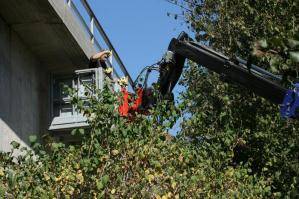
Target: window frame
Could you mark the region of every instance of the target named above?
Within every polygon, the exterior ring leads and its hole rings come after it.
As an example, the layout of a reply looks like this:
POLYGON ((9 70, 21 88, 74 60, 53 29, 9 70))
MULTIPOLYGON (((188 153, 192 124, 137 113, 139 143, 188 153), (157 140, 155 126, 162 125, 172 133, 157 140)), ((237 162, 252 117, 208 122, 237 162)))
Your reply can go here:
POLYGON ((72 74, 52 74, 51 76, 50 87, 50 115, 49 130, 52 131, 59 131, 68 130, 81 127, 86 128, 89 126, 87 122, 87 118, 82 114, 77 112, 75 109, 76 109, 74 105, 72 105, 72 109, 71 114, 70 116, 55 116, 54 109, 54 88, 55 90, 54 85, 56 80, 70 78, 72 82, 72 87, 75 88, 79 88, 80 84, 80 76, 83 74, 87 74, 92 73, 93 76, 94 74, 94 79, 96 87, 96 89, 100 89, 100 91, 103 87, 104 81, 104 76, 102 68, 98 67, 100 68, 93 68, 77 70, 72 74))

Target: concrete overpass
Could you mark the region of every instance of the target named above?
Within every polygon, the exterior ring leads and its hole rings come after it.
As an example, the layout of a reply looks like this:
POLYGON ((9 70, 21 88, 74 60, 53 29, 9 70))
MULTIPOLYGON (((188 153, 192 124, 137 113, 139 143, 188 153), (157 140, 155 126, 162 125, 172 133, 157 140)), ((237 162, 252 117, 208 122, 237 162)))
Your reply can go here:
POLYGON ((51 95, 51 82, 53 74, 62 74, 73 73, 74 70, 86 68, 90 56, 100 49, 110 49, 114 51, 114 66, 119 75, 129 75, 120 58, 86 0, 77 1, 67 0, 0 0, 0 150, 9 150, 9 143, 13 140, 18 141, 25 145, 28 143, 28 136, 33 133, 43 133, 47 131, 51 120, 51 110, 52 106, 51 95), (86 15, 81 14, 82 9, 88 14, 86 21, 86 15), (79 3, 81 8, 77 9, 79 3))

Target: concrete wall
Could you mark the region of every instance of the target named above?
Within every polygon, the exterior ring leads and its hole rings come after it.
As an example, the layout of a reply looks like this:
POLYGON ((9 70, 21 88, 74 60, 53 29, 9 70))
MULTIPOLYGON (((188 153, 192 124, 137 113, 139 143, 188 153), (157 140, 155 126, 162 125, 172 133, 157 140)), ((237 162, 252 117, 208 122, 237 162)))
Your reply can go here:
POLYGON ((48 114, 49 100, 48 96, 49 90, 48 86, 49 78, 45 70, 33 54, 14 31, 6 24, 4 20, 0 18, 0 151, 2 150, 6 151, 10 149, 10 142, 14 140, 26 145, 28 142, 28 136, 32 134, 36 134, 38 135, 47 128, 48 120, 48 114))
MULTIPOLYGON (((11 150, 10 142, 14 140, 24 144, 28 144, 28 136, 32 134, 40 135, 48 131, 50 120, 50 74, 56 75, 73 74, 75 70, 84 69, 88 67, 89 57, 95 53, 95 47, 91 41, 90 36, 84 28, 87 28, 80 22, 80 18, 76 15, 73 8, 66 3, 66 0, 0 0, 0 150, 11 150)), ((59 136, 64 132, 57 131, 52 135, 59 136)))

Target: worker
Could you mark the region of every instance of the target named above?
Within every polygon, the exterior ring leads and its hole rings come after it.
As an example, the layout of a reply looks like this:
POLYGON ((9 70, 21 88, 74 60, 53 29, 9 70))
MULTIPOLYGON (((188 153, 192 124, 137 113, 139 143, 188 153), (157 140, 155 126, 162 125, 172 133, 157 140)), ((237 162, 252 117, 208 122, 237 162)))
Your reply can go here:
POLYGON ((93 68, 102 67, 103 69, 107 69, 108 68, 106 64, 107 59, 111 56, 112 56, 112 52, 108 50, 103 50, 105 51, 102 51, 98 53, 97 53, 92 56, 91 57, 89 61, 89 68, 93 68))
POLYGON ((102 67, 106 75, 112 80, 113 80, 113 75, 112 77, 113 69, 113 68, 107 66, 106 62, 108 58, 112 56, 112 51, 106 50, 99 52, 90 57, 89 64, 89 68, 95 68, 102 67))

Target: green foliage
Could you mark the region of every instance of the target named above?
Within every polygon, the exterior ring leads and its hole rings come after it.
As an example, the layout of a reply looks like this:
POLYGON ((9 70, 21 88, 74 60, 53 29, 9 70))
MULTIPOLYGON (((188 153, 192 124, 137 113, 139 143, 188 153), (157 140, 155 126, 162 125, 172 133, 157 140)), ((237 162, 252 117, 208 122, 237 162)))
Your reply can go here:
POLYGON ((210 148, 209 154, 215 157, 219 167, 231 165, 250 170, 252 174, 258 175, 270 181, 272 193, 280 191, 283 195, 299 193, 293 187, 298 187, 299 165, 298 159, 299 143, 299 138, 298 121, 292 121, 282 120, 279 115, 279 110, 268 102, 254 95, 248 91, 235 85, 233 86, 220 82, 216 75, 208 73, 197 66, 191 64, 182 81, 191 88, 182 94, 183 101, 182 103, 185 107, 185 112, 190 116, 184 119, 182 126, 182 130, 180 133, 182 137, 189 137, 195 144, 206 145, 210 148))
POLYGON ((229 198, 233 197, 262 198, 271 194, 271 181, 263 177, 254 174, 248 169, 227 164, 231 154, 223 152, 217 156, 219 150, 216 145, 205 144, 201 145, 194 145, 185 139, 172 137, 166 132, 169 126, 168 122, 174 120, 179 113, 173 106, 167 111, 165 103, 159 104, 156 109, 151 110, 151 116, 137 115, 133 122, 119 116, 115 108, 118 103, 118 97, 107 88, 95 95, 89 95, 87 100, 83 101, 75 97, 73 99, 79 110, 87 116, 90 124, 90 129, 76 129, 71 133, 80 137, 81 141, 76 145, 66 145, 62 143, 52 142, 34 147, 35 151, 23 148, 23 154, 17 157, 11 156, 19 145, 13 142, 14 150, 8 153, 0 153, 0 191, 1 197, 22 198, 127 198, 190 198, 194 197, 209 198, 220 196, 229 198), (83 104, 89 104, 90 106, 79 106, 83 104))
MULTIPOLYGON (((12 151, 7 153, 0 152, 0 198, 172 198, 298 198, 299 164, 299 138, 298 121, 287 121, 279 118, 278 107, 273 105, 240 86, 221 82, 218 76, 191 63, 181 82, 187 89, 181 96, 181 102, 177 107, 161 102, 150 112, 150 116, 138 115, 132 120, 120 117, 117 112, 119 97, 117 93, 112 93, 107 84, 102 92, 98 91, 93 95, 87 92, 85 101, 77 98, 74 91, 68 90, 73 96, 72 101, 79 111, 87 117, 90 125, 89 129, 75 129, 69 134, 80 139, 78 143, 73 145, 53 141, 49 141, 41 145, 37 143, 37 138, 33 136, 29 138, 34 151, 21 147, 17 142, 12 142, 12 151), (185 116, 181 131, 177 137, 170 136, 167 132, 181 115, 185 116), (18 157, 12 156, 16 150, 23 152, 18 157)), ((172 3, 180 3, 188 8, 184 15, 196 34, 198 39, 229 55, 236 53, 243 57, 254 56, 254 61, 277 73, 286 74, 286 85, 295 78, 292 72, 298 70, 298 22, 296 16, 298 5, 296 1, 247 1, 210 0, 198 1, 193 0, 183 1, 176 0, 172 3)))
POLYGON ((299 5, 298 1, 288 0, 281 1, 273 0, 260 1, 250 0, 218 0, 220 1, 206 0, 201 1, 195 0, 169 0, 185 8, 183 13, 185 20, 189 25, 191 30, 195 32, 196 38, 199 41, 210 45, 215 49, 220 51, 228 55, 236 55, 246 58, 250 55, 254 56, 257 62, 262 63, 263 66, 270 69, 274 72, 284 73, 289 75, 290 71, 295 72, 299 70, 299 64, 297 59, 299 35, 299 23, 298 19, 299 5))
MULTIPOLYGON (((182 84, 188 89, 182 95, 182 104, 186 117, 182 125, 181 137, 188 136, 193 142, 208 146, 212 149, 208 153, 214 155, 216 160, 220 161, 219 166, 230 165, 237 166, 244 169, 248 169, 251 173, 267 179, 271 194, 278 192, 283 196, 298 197, 299 158, 299 125, 298 121, 282 120, 279 116, 279 107, 272 104, 254 94, 250 90, 230 82, 226 83, 221 81, 218 75, 199 67, 193 63, 189 63, 189 68, 185 72, 182 84)), ((225 54, 232 57, 236 55, 246 59, 251 58, 252 62, 282 76, 286 87, 298 80, 298 52, 299 30, 298 16, 299 6, 298 2, 289 0, 283 1, 272 0, 262 1, 243 0, 239 1, 222 0, 218 1, 208 0, 199 1, 195 0, 177 0, 172 2, 178 4, 183 7, 185 19, 190 26, 190 30, 194 32, 198 41, 208 45, 225 54)))

